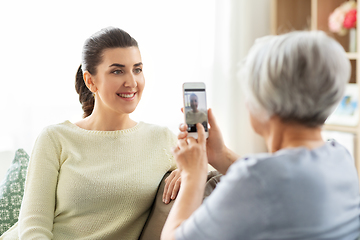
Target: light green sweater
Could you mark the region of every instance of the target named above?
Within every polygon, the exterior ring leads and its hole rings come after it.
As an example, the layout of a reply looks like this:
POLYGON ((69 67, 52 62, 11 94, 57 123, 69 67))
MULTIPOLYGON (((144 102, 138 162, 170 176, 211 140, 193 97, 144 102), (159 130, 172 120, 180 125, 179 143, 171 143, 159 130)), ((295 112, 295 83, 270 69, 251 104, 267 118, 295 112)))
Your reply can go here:
POLYGON ((172 132, 166 128, 140 122, 134 128, 117 131, 91 131, 82 129, 67 121, 66 122, 48 127, 41 133, 36 142, 31 157, 26 181, 25 192, 18 223, 0 238, 8 239, 20 232, 20 239, 96 239, 138 239, 149 213, 158 186, 164 174, 169 170, 175 169, 175 162, 171 153, 171 147, 176 144, 176 138, 172 132))

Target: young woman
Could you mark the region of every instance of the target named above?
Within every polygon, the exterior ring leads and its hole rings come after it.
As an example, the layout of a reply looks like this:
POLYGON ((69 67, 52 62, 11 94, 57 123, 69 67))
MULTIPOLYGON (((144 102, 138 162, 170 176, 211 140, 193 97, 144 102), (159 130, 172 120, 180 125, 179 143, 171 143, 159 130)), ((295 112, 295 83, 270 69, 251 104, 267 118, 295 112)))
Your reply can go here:
MULTIPOLYGON (((31 158, 28 171, 24 196, 18 223, 0 238, 7 239, 138 239, 147 218, 160 181, 165 173, 176 168, 170 149, 176 144, 176 137, 166 128, 134 121, 128 116, 136 109, 144 90, 145 82, 142 70, 143 66, 137 42, 126 32, 117 28, 106 28, 86 40, 82 54, 82 63, 76 75, 76 88, 84 113, 84 118, 75 124, 68 121, 45 128, 36 141, 31 158)), ((179 186, 179 174, 174 170, 164 194, 164 201, 168 202, 175 197, 179 186)))

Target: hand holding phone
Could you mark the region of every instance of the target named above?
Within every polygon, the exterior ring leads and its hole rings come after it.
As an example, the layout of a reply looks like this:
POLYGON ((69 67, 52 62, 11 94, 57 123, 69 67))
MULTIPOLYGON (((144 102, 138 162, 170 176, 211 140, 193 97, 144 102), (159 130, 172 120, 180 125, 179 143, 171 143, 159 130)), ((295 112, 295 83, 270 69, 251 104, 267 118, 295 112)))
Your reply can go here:
POLYGON ((201 123, 204 127, 206 136, 208 139, 208 121, 207 112, 206 95, 206 91, 205 84, 201 82, 188 82, 183 84, 184 113, 185 122, 188 126, 188 136, 192 137, 196 139, 198 136, 196 126, 197 123, 201 123))

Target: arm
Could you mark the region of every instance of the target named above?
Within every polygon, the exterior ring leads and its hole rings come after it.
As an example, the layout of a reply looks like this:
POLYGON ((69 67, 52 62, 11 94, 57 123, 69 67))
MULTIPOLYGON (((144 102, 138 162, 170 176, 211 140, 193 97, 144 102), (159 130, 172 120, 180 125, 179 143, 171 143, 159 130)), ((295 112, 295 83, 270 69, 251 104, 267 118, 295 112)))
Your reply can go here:
POLYGON ((178 196, 178 200, 175 202, 164 226, 161 237, 162 240, 169 239, 175 239, 175 231, 184 220, 188 219, 195 210, 201 205, 203 196, 207 173, 206 141, 204 129, 201 124, 197 124, 198 132, 198 141, 192 138, 184 139, 180 139, 177 147, 173 149, 173 153, 177 162, 179 168, 181 172, 182 185, 178 196))
POLYGON ((31 239, 35 238, 40 239, 53 239, 52 231, 54 218, 55 202, 55 193, 59 167, 58 152, 56 149, 54 142, 50 137, 48 131, 43 131, 36 141, 31 157, 28 170, 24 195, 19 218, 19 235, 20 239, 31 239))

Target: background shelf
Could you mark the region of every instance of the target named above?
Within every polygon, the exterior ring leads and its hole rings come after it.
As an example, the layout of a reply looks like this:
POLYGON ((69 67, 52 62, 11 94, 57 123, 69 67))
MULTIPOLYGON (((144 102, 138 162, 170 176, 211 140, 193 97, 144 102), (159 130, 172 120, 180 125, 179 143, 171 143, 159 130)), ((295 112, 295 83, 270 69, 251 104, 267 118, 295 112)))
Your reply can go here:
POLYGON ((356 53, 349 53, 348 51, 347 55, 350 60, 357 60, 358 56, 358 54, 356 53))
POLYGON ((352 133, 357 134, 359 130, 357 126, 356 127, 350 126, 335 125, 331 125, 328 124, 324 125, 323 129, 325 130, 332 131, 336 131, 352 133))
MULTIPOLYGON (((272 34, 280 34, 296 30, 322 30, 335 39, 343 46, 345 50, 349 49, 349 33, 344 36, 340 36, 335 33, 330 32, 328 25, 328 19, 330 14, 346 0, 272 0, 271 13, 271 28, 272 34)), ((323 128, 324 131, 333 131, 353 134, 354 138, 354 157, 359 176, 360 176, 360 150, 360 141, 359 137, 360 127, 358 123, 358 126, 326 125, 323 128)), ((349 83, 360 84, 359 78, 360 74, 360 61, 358 52, 348 52, 347 55, 350 61, 352 70, 351 77, 349 83)), ((357 30, 357 46, 360 46, 360 34, 357 30)), ((357 5, 357 19, 359 19, 359 14, 360 4, 357 5)), ((359 101, 357 106, 360 106, 359 101)))

